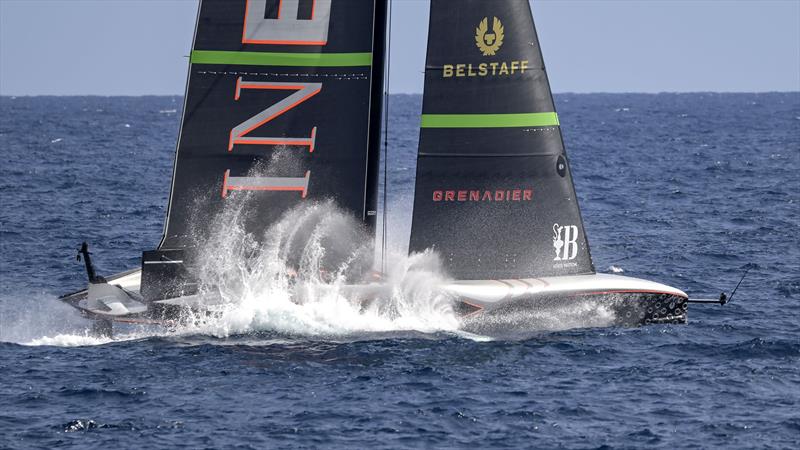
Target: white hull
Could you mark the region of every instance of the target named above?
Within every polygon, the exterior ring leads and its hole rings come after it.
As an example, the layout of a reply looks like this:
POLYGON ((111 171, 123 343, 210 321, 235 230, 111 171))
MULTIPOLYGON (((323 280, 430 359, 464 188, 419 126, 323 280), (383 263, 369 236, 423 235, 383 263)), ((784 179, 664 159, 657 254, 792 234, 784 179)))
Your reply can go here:
POLYGON ((460 280, 447 285, 446 290, 458 298, 475 303, 482 307, 489 307, 518 299, 543 296, 637 294, 662 294, 685 298, 689 297, 683 291, 663 284, 636 278, 606 274, 591 274, 585 275, 517 279, 491 280, 460 280))
MULTIPOLYGON (((659 283, 630 277, 606 274, 591 274, 572 276, 492 280, 457 280, 444 286, 444 290, 453 297, 461 314, 479 320, 482 315, 506 314, 518 311, 534 311, 574 304, 583 300, 599 301, 612 307, 620 318, 619 325, 635 325, 668 322, 681 323, 686 321, 687 295, 681 290, 659 283)), ((142 320, 147 322, 174 319, 178 310, 185 309, 202 310, 206 300, 194 295, 146 303, 150 305, 143 310, 140 302, 99 298, 92 298, 92 291, 102 291, 94 286, 89 289, 65 296, 63 300, 77 308, 90 317, 109 320, 128 321, 142 320)), ((134 270, 108 277, 108 284, 121 288, 137 300, 142 301, 139 295, 142 271, 134 270)), ((353 299, 367 303, 385 294, 386 286, 378 283, 341 286, 353 299)), ((119 289, 119 296, 125 296, 119 289)))

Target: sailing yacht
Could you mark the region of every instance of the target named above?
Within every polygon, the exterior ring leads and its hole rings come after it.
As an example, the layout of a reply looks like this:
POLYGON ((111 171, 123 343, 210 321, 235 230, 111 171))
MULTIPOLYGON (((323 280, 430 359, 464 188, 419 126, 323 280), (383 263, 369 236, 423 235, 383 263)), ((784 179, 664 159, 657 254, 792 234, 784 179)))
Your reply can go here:
MULTIPOLYGON (((249 195, 246 231, 262 233, 297 205, 328 199, 361 222, 374 237, 377 214, 388 0, 200 0, 164 233, 158 248, 143 252, 141 268, 103 278, 95 274, 86 245, 81 249, 89 276, 88 288, 61 298, 107 328, 112 321, 146 322, 171 320, 185 308, 203 308, 192 269, 199 240, 228 224, 214 219, 238 195, 249 195), (293 164, 273 164, 276 153, 291 150, 293 164)), ((473 324, 499 314, 588 301, 601 302, 615 311, 616 324, 685 323, 688 297, 682 290, 651 281, 595 272, 533 19, 528 0, 431 0, 420 137, 409 251, 435 250, 453 281, 442 288, 456 301, 458 311, 473 324)), ((379 279, 362 286, 379 286, 379 279)))

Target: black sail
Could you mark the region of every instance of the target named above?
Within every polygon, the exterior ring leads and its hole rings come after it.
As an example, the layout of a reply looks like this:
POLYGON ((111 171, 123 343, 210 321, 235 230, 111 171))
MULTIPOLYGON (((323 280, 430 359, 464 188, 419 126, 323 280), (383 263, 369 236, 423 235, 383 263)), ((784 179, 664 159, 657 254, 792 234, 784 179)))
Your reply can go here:
POLYGON ((228 226, 213 219, 222 208, 244 191, 249 193, 247 230, 259 234, 290 208, 307 201, 330 199, 374 228, 377 193, 376 172, 379 155, 379 138, 382 95, 386 0, 201 0, 191 57, 187 89, 164 236, 159 249, 176 249, 190 247, 213 227, 228 226))
POLYGON ((240 227, 258 239, 289 209, 308 201, 333 199, 337 205, 365 223, 374 232, 377 201, 377 169, 379 160, 385 37, 386 0, 201 0, 191 54, 188 79, 164 234, 158 249, 142 253, 141 293, 147 301, 190 294, 196 289, 194 269, 197 248, 205 247, 205 236, 232 227, 240 227), (228 223, 227 204, 232 212, 245 208, 234 223, 228 223))
POLYGON ((423 104, 410 249, 417 252, 431 247, 440 254, 450 274, 459 279, 497 279, 594 273, 593 266, 550 89, 528 0, 431 0, 431 8, 423 104))

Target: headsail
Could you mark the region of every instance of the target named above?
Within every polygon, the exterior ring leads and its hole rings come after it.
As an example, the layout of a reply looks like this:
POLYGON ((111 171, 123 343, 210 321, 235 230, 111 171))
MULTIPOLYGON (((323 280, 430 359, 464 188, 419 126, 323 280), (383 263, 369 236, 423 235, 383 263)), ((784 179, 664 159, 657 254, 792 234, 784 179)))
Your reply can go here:
POLYGON ((241 191, 254 192, 247 231, 266 230, 283 212, 305 200, 329 198, 373 226, 377 189, 375 170, 378 162, 384 39, 385 0, 201 0, 192 52, 186 96, 165 230, 159 249, 176 249, 193 245, 195 237, 223 224, 212 222, 216 212, 241 191))
POLYGON ((431 8, 422 116, 410 250, 417 251, 432 247, 438 251, 450 273, 458 279, 516 278, 593 273, 593 267, 550 89, 528 0, 431 0, 431 8))

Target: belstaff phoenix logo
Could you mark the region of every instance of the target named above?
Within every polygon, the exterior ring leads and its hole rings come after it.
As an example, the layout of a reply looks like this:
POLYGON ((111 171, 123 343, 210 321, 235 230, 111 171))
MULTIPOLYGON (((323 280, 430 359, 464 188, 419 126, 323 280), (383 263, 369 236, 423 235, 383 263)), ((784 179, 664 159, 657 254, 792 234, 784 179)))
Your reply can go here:
POLYGON ((553 260, 558 261, 564 261, 573 260, 577 256, 578 246, 577 242, 578 234, 577 226, 572 225, 560 226, 557 223, 553 225, 553 244, 556 256, 553 260))
POLYGON ((480 62, 476 61, 459 63, 446 63, 442 65, 442 78, 483 77, 499 77, 520 76, 525 74, 529 67, 529 59, 499 60, 496 55, 504 42, 505 35, 504 26, 499 18, 493 17, 491 31, 489 27, 489 16, 483 18, 475 29, 474 37, 476 46, 484 57, 495 57, 489 59, 485 59, 480 62))
POLYGON ((504 34, 504 28, 500 20, 496 17, 493 18, 492 32, 489 34, 488 25, 488 17, 485 17, 479 24, 476 30, 475 40, 478 48, 484 56, 494 56, 503 44, 504 34))

